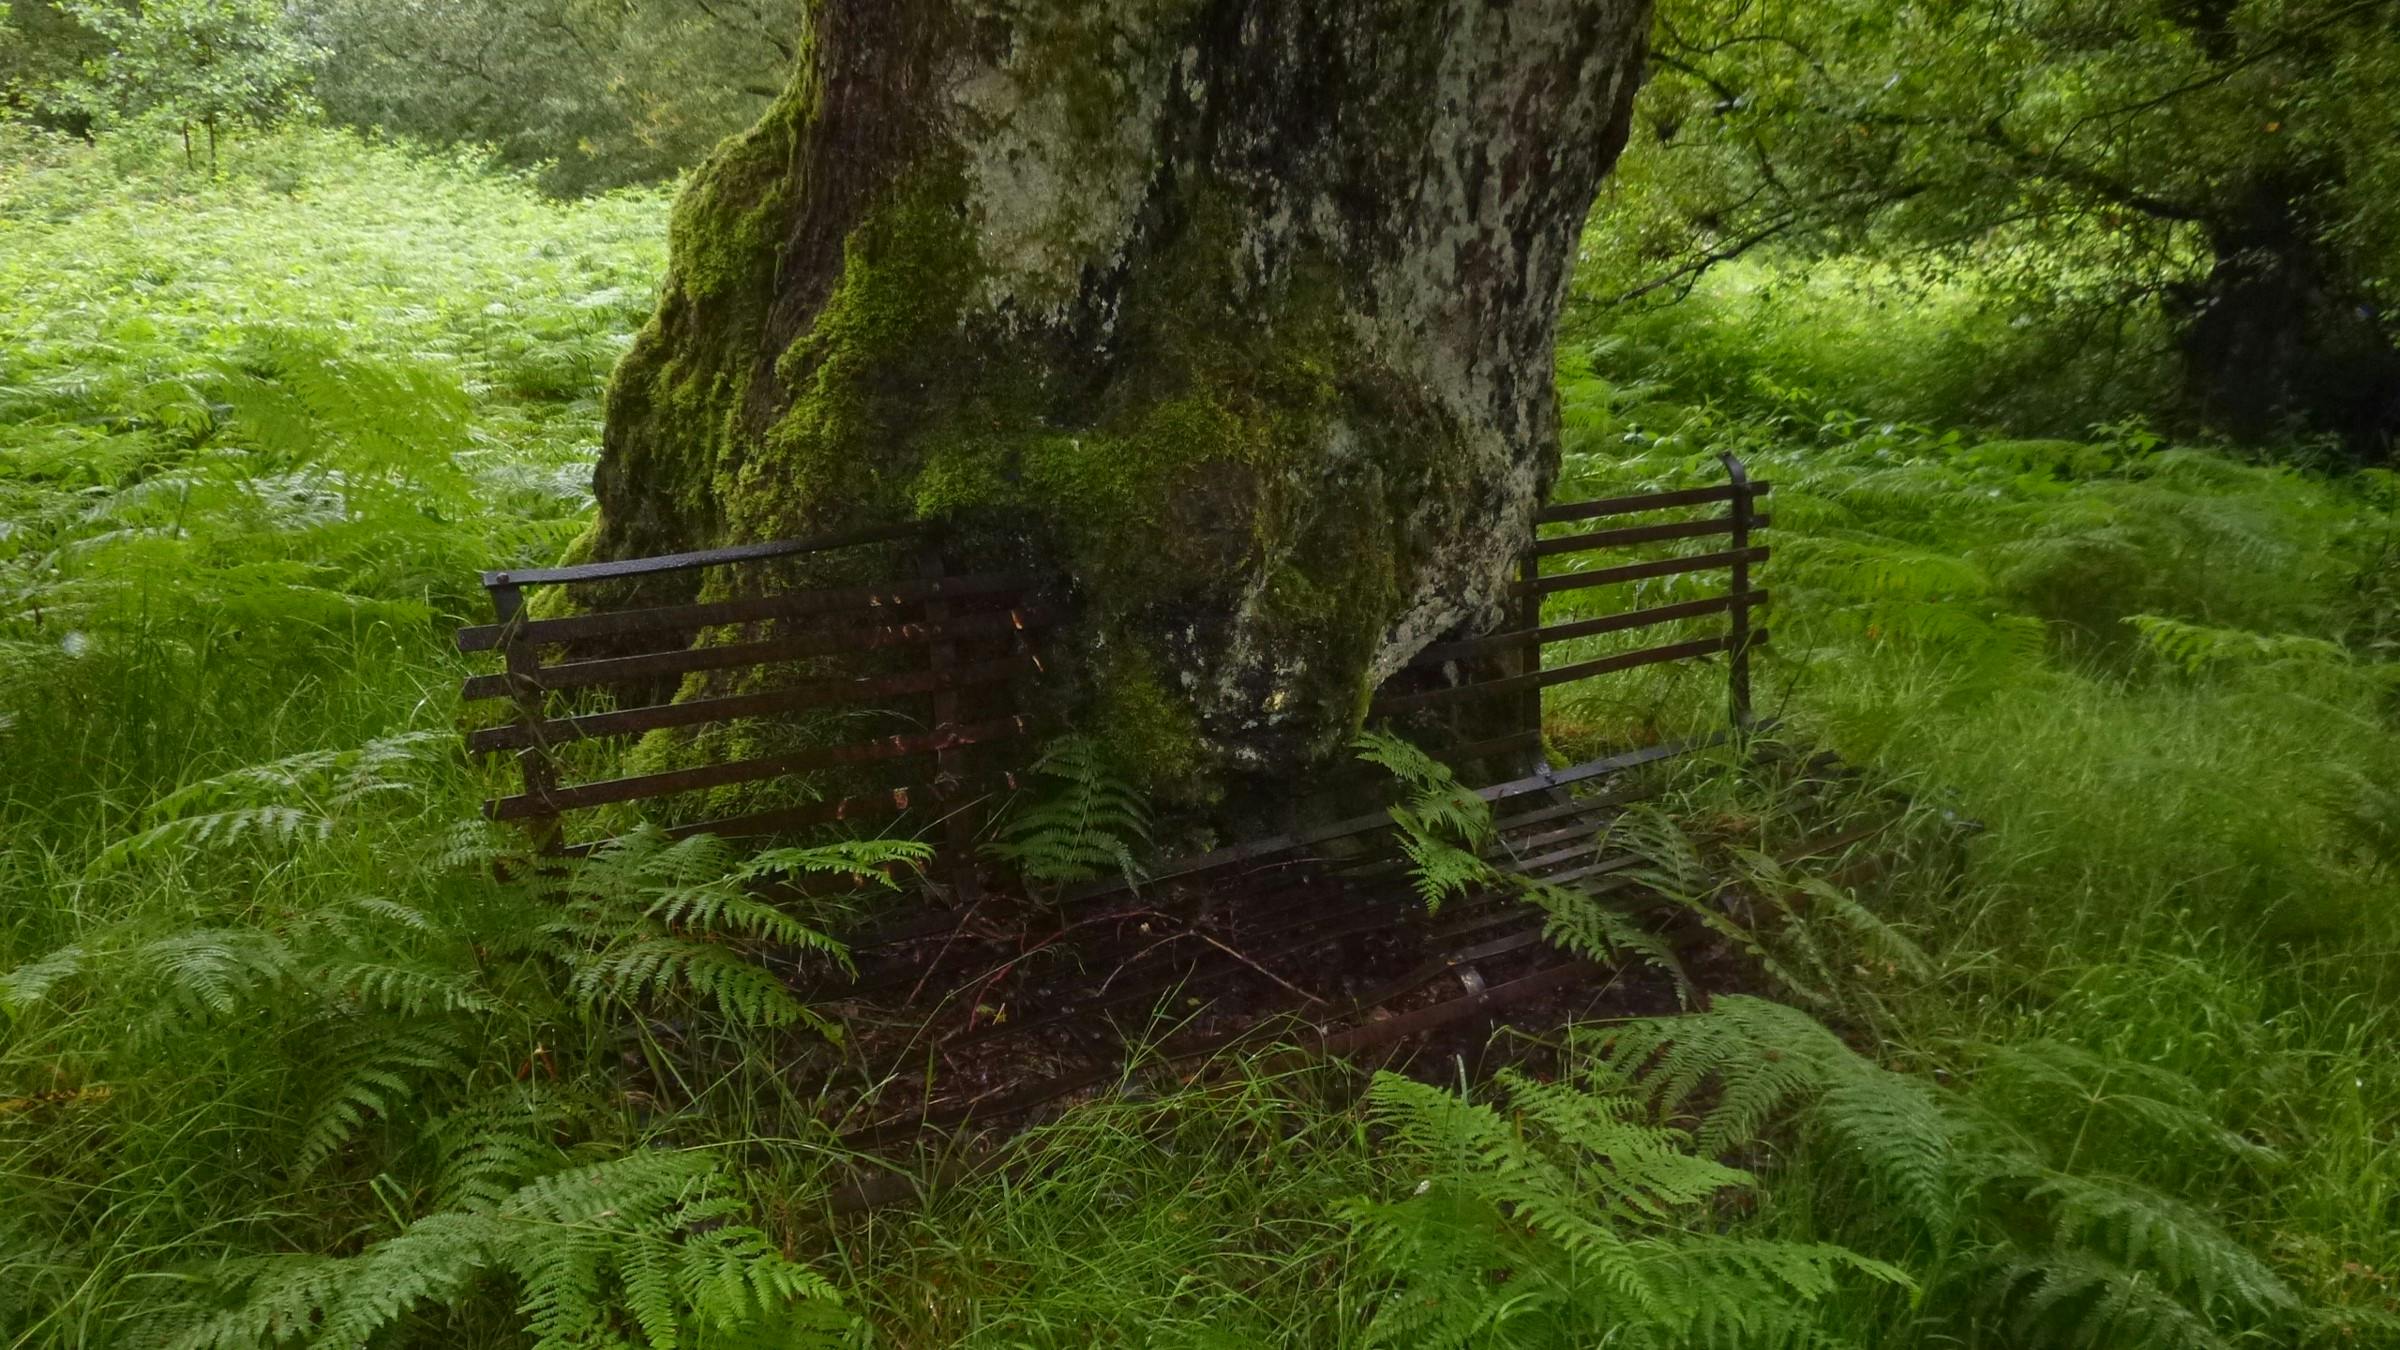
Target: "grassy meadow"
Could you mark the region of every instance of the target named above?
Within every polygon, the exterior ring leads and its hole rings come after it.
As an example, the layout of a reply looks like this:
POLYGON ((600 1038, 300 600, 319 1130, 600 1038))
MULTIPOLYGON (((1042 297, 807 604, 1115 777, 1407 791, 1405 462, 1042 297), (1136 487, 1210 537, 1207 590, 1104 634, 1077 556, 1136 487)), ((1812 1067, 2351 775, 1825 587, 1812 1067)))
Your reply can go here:
MULTIPOLYGON (((1676 307, 1605 325, 1578 310, 1559 368, 1571 493, 1705 482, 1730 450, 1774 483, 1773 640, 1759 692, 1780 739, 1832 751, 1908 802, 1888 869, 1851 891, 1814 890, 1749 935, 1789 978, 1776 1002, 1738 997, 1675 1019, 1562 1033, 1554 1075, 1449 1090, 1277 1058, 1075 1109, 1029 1144, 1038 1166, 932 1187, 922 1203, 837 1219, 828 1202, 844 1162, 771 1052, 812 1017, 752 954, 815 942, 832 915, 770 910, 740 884, 760 863, 709 841, 603 857, 555 901, 494 873, 514 842, 479 821, 492 774, 459 756, 455 625, 482 618, 478 568, 554 559, 585 522, 607 372, 646 315, 664 256, 664 190, 560 202, 486 163, 304 129, 237 144, 216 176, 127 143, 45 141, 0 126, 0 1343, 31 1346, 562 1345, 2400 1346, 2400 478, 2168 442, 2108 409, 2140 375, 2079 370, 2048 335, 1956 284, 1889 294, 1869 319, 1829 269, 1731 269, 1676 307)), ((1629 839, 1665 883, 1685 873, 1680 821, 1772 819, 1778 790, 1724 759, 1694 765, 1629 839)), ((1561 746, 1694 718, 1713 694, 1667 675, 1597 684, 1549 709, 1561 746)), ((786 850, 774 865, 846 872, 905 845, 786 850)))

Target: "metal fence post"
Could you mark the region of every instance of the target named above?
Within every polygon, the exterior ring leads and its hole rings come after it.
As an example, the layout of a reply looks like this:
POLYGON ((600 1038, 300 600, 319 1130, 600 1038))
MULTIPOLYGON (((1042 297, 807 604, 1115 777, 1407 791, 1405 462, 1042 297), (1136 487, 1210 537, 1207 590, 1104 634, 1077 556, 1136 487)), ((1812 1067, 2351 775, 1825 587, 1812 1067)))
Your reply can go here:
MULTIPOLYGON (((958 900, 971 906, 981 898, 974 851, 974 832, 965 815, 965 805, 958 794, 966 779, 965 751, 947 742, 962 726, 960 696, 947 677, 958 662, 957 643, 944 637, 928 644, 928 660, 936 682, 932 698, 936 735, 945 738, 945 747, 936 752, 937 782, 944 790, 936 793, 937 808, 943 811, 945 843, 958 900)), ((937 585, 948 574, 938 539, 929 541, 919 556, 919 576, 937 585)), ((937 592, 924 602, 925 621, 939 630, 951 617, 950 605, 937 592)))
MULTIPOLYGON (((538 644, 523 637, 524 601, 521 589, 505 572, 493 577, 488 587, 498 623, 508 630, 501 646, 515 708, 531 740, 516 756, 524 789, 547 809, 557 776, 539 736, 546 713, 544 694, 539 682, 540 658, 538 644)), ((558 814, 551 810, 530 820, 528 828, 540 853, 561 852, 564 843, 558 814)))
POLYGON ((1730 566, 1732 606, 1730 616, 1730 715, 1735 731, 1746 730, 1754 723, 1750 660, 1752 642, 1750 569, 1748 560, 1754 516, 1755 497, 1745 464, 1730 452, 1719 455, 1729 475, 1734 492, 1730 505, 1732 562, 1730 566))

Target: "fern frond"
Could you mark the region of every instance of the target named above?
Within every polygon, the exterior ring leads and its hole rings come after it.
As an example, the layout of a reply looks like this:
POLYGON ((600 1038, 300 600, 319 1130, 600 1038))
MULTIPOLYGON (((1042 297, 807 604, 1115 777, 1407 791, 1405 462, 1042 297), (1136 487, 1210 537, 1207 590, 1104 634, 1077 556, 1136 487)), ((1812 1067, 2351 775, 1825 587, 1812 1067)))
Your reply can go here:
POLYGON ((1488 802, 1459 784, 1450 769, 1402 738, 1370 730, 1353 742, 1361 759, 1392 771, 1404 788, 1404 801, 1389 808, 1399 846, 1410 863, 1412 882, 1430 910, 1438 910, 1443 902, 1504 884, 1503 875, 1482 857, 1498 836, 1488 802))
POLYGON ((304 752, 243 768, 185 785, 152 804, 147 814, 154 820, 169 819, 228 803, 248 805, 270 798, 307 797, 333 808, 407 786, 396 775, 420 766, 429 754, 447 750, 452 738, 448 732, 418 731, 383 737, 355 747, 304 752))
POLYGON ((1440 836, 1436 827, 1405 807, 1392 807, 1389 813, 1398 828, 1398 842, 1410 865, 1411 881, 1429 912, 1438 912, 1444 900, 1464 897, 1498 883, 1502 876, 1488 861, 1440 836))
POLYGON ((293 975, 298 957, 282 939, 265 931, 238 929, 193 929, 145 943, 132 954, 136 967, 165 982, 173 998, 186 1006, 230 1016, 259 990, 281 985, 293 975))
POLYGON ((2061 1250, 2096 1249, 2127 1269, 2153 1272, 2167 1288, 2187 1291, 2205 1303, 2226 1298, 2254 1313, 2293 1310, 2299 1298, 2267 1265, 2190 1206, 2149 1189, 2095 1177, 2051 1171, 2030 1190, 2033 1198, 2050 1201, 2056 1246, 2061 1250))
POLYGON ((245 1350, 298 1343, 317 1330, 320 1311, 337 1297, 350 1266, 336 1257, 291 1255, 228 1262, 211 1271, 211 1283, 233 1295, 232 1305, 192 1317, 162 1339, 169 1350, 245 1350))
POLYGON ((500 1220, 556 1235, 548 1241, 520 1243, 503 1256, 524 1290, 528 1325, 542 1348, 575 1345, 605 1328, 610 1303, 621 1301, 649 1333, 652 1345, 678 1345, 688 1309, 703 1323, 730 1330, 758 1324, 762 1308, 770 1314, 818 1312, 839 1298, 825 1279, 782 1256, 756 1229, 717 1225, 734 1210, 714 1194, 719 1178, 713 1162, 700 1154, 638 1153, 607 1163, 544 1177, 519 1190, 497 1213, 500 1220), (685 1248, 682 1235, 701 1225, 716 1229, 698 1248, 685 1248), (743 1267, 737 1293, 728 1266, 743 1267), (619 1301, 606 1297, 612 1283, 624 1289, 619 1301))
POLYGON ((410 1017, 431 1013, 482 1012, 495 1008, 491 995, 478 986, 474 972, 437 959, 409 963, 348 960, 325 966, 312 975, 310 983, 335 996, 410 1017))
POLYGON ((901 885, 896 874, 919 872, 934 856, 934 846, 919 840, 891 839, 845 840, 802 848, 785 848, 762 851, 740 866, 733 875, 738 880, 755 880, 795 874, 847 876, 862 886, 890 889, 901 885))
POLYGON ((1603 1062, 1647 1093, 1667 1112, 1686 1111, 1705 1092, 1715 1093, 1698 1126, 1699 1147, 1714 1155, 1757 1136, 1778 1116, 1804 1110, 1874 1177, 1910 1206, 1933 1234, 1947 1234, 1955 1220, 1954 1122, 1920 1082, 1867 1061, 1814 1019, 1795 1009, 1747 996, 1725 996, 1704 1012, 1618 1024, 1605 1029, 1597 1048, 1603 1062))
POLYGON ((456 1303, 495 1263, 495 1254, 512 1236, 507 1226, 491 1215, 455 1212, 430 1215, 343 1263, 340 1280, 323 1304, 323 1318, 311 1345, 332 1350, 363 1350, 375 1335, 420 1305, 456 1303))
POLYGON ((2352 655, 2336 643, 2305 635, 2256 633, 2241 629, 2197 624, 2151 614, 2134 614, 2123 620, 2138 632, 2145 646, 2159 658, 2193 675, 2215 666, 2242 663, 2270 664, 2287 662, 2327 666, 2348 666, 2352 655))
POLYGON ((82 971, 86 961, 86 951, 81 945, 67 945, 35 960, 13 968, 0 976, 0 1012, 17 1015, 48 998, 53 990, 82 971))
POLYGON ((483 1094, 432 1122, 419 1144, 433 1152, 430 1198, 434 1210, 492 1211, 533 1178, 558 1171, 568 1163, 566 1152, 553 1140, 560 1126, 570 1118, 566 1108, 536 1084, 518 1084, 483 1094))
POLYGON ((2148 1274, 2126 1269, 2094 1253, 2070 1251, 2033 1258, 2011 1258, 1993 1262, 1981 1281, 1981 1301, 1995 1324, 2008 1326, 2022 1342, 2105 1350, 2155 1348, 2159 1350, 2215 1350, 2229 1345, 2207 1318, 2181 1303, 2148 1274))
POLYGON ((717 944, 656 932, 623 935, 601 950, 567 953, 572 994, 588 1008, 596 1009, 605 1002, 664 997, 679 991, 714 1007, 730 1024, 778 1028, 802 1022, 822 1034, 834 1035, 839 1029, 798 1001, 777 975, 738 952, 717 944))
POLYGON ((1145 799, 1118 771, 1102 742, 1087 736, 1067 736, 1050 742, 1034 766, 1035 773, 1049 782, 1049 788, 1001 821, 998 840, 984 846, 984 852, 1010 865, 1028 880, 1051 884, 1089 881, 1114 871, 1131 886, 1141 879, 1135 849, 1151 844, 1152 819, 1145 799))
POLYGON ((118 842, 95 857, 90 870, 97 875, 116 870, 146 855, 161 850, 195 851, 229 846, 249 837, 286 846, 301 840, 321 841, 330 837, 335 826, 331 818, 301 808, 285 805, 264 805, 173 818, 118 842))
POLYGON ((1956 1124, 1927 1086, 1911 1076, 1886 1071, 1843 1049, 1844 1053, 1830 1061, 1815 1117, 1838 1143, 1941 1243, 1956 1227, 1962 1181, 1956 1124))
POLYGON ((1690 981, 1665 939, 1622 910, 1589 893, 1558 886, 1535 879, 1523 888, 1527 900, 1545 912, 1544 939, 1553 945, 1600 963, 1615 963, 1623 953, 1632 953, 1673 979, 1680 1002, 1688 1002, 1691 991, 1690 981))
POLYGON ((642 1151, 609 1161, 536 1175, 488 1205, 431 1213, 347 1259, 295 1258, 229 1268, 227 1282, 242 1301, 187 1328, 175 1342, 194 1350, 281 1343, 306 1333, 312 1345, 361 1350, 416 1308, 459 1305, 480 1285, 498 1276, 514 1280, 531 1342, 542 1350, 619 1342, 623 1325, 639 1326, 651 1346, 669 1347, 721 1337, 738 1342, 774 1338, 786 1346, 831 1345, 846 1326, 831 1282, 783 1255, 758 1228, 735 1222, 745 1214, 713 1161, 703 1154, 642 1151))
POLYGON ((1646 1122, 1640 1102, 1603 1068, 1586 1082, 1545 1082, 1507 1071, 1496 1080, 1507 1111, 1389 1073, 1378 1075, 1368 1094, 1373 1117, 1411 1168, 1425 1172, 1413 1195, 1397 1202, 1356 1201, 1344 1207, 1370 1260, 1401 1280, 1370 1326, 1370 1340, 1390 1344, 1595 1343, 1650 1345, 1812 1343, 1823 1335, 1812 1306, 1839 1291, 1847 1275, 1912 1287, 1899 1269, 1841 1248, 1694 1231, 1720 1195, 1753 1184, 1749 1174, 1693 1152, 1687 1135, 1646 1122))
POLYGON ((1615 815, 1602 837, 1603 848, 1630 854, 1645 864, 1636 874, 1648 886, 1671 898, 1696 899, 1716 889, 1696 844, 1678 822, 1661 809, 1641 803, 1615 815))
POLYGON ((153 803, 143 816, 152 824, 99 854, 90 866, 93 873, 108 873, 152 852, 170 849, 189 852, 256 839, 283 845, 331 837, 339 816, 377 798, 406 798, 414 786, 404 775, 419 766, 436 745, 447 747, 447 734, 409 731, 352 748, 301 753, 188 784, 153 803))
POLYGON ((313 1172, 360 1133, 373 1119, 390 1119, 398 1107, 424 1096, 426 1079, 462 1083, 471 1072, 464 1041, 453 1029, 425 1021, 387 1025, 378 1020, 369 1020, 330 1040, 326 1059, 336 1067, 334 1075, 319 1091, 302 1128, 295 1156, 295 1171, 303 1175, 313 1172))
POLYGON ((2204 1092, 2188 1079, 2162 1067, 2108 1055, 2056 1039, 2029 1039, 2001 1045, 1972 1047, 1982 1058, 1977 1077, 1977 1099, 2027 1125, 2055 1132, 2080 1130, 2082 1121, 2097 1116, 2118 1131, 2137 1131, 2167 1148, 2200 1148, 2257 1162, 2276 1161, 2274 1151, 2225 1128, 2204 1092))
POLYGON ((1453 781, 1453 776, 1445 766, 1407 739, 1388 733, 1370 730, 1361 733, 1352 743, 1352 748, 1361 760, 1385 769, 1404 785, 1413 788, 1446 786, 1453 781))

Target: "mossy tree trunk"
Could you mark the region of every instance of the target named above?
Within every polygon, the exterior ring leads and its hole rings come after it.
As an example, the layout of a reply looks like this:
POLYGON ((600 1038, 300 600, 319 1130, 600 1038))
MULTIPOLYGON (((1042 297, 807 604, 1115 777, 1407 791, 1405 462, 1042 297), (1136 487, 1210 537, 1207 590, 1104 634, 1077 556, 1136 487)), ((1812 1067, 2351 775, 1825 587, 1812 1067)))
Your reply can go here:
POLYGON ((1641 63, 1649 0, 821 0, 810 10, 795 81, 759 126, 723 147, 678 202, 664 303, 612 386, 592 557, 626 556, 914 517, 951 519, 982 538, 1012 537, 1060 565, 1083 597, 1076 666, 1090 674, 1089 722, 1157 780, 1205 790, 1234 774, 1283 773, 1340 749, 1374 685, 1439 636, 1499 620, 1514 551, 1556 466, 1553 344, 1559 301, 1587 209, 1621 145, 1641 63))

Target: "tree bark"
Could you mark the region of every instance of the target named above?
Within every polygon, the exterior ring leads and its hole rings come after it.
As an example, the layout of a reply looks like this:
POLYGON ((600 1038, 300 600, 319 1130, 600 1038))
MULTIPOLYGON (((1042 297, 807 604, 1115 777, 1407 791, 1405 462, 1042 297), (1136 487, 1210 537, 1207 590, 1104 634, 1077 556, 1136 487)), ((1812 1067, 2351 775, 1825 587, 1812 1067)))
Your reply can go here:
POLYGON ((2352 456, 2364 462, 2388 460, 2400 428, 2400 351, 2364 288, 2345 278, 2306 215, 2304 204, 2321 184, 2267 178, 2234 196, 2227 210, 2208 225, 2213 262, 2207 275, 2177 297, 2178 340, 2188 396, 2207 424, 2255 443, 2280 434, 2313 431, 2338 436, 2352 456))
POLYGON ((1556 468, 1555 321, 1585 213, 1623 142, 1648 26, 1645 0, 823 0, 808 11, 795 80, 758 127, 725 145, 678 201, 664 302, 613 381, 590 557, 622 557, 913 517, 947 519, 992 550, 1030 550, 1071 578, 1083 602, 1071 665, 1088 677, 1085 722, 1158 781, 1203 794, 1231 774, 1278 774, 1340 750, 1376 684, 1441 635, 1499 621, 1514 553, 1556 468))

